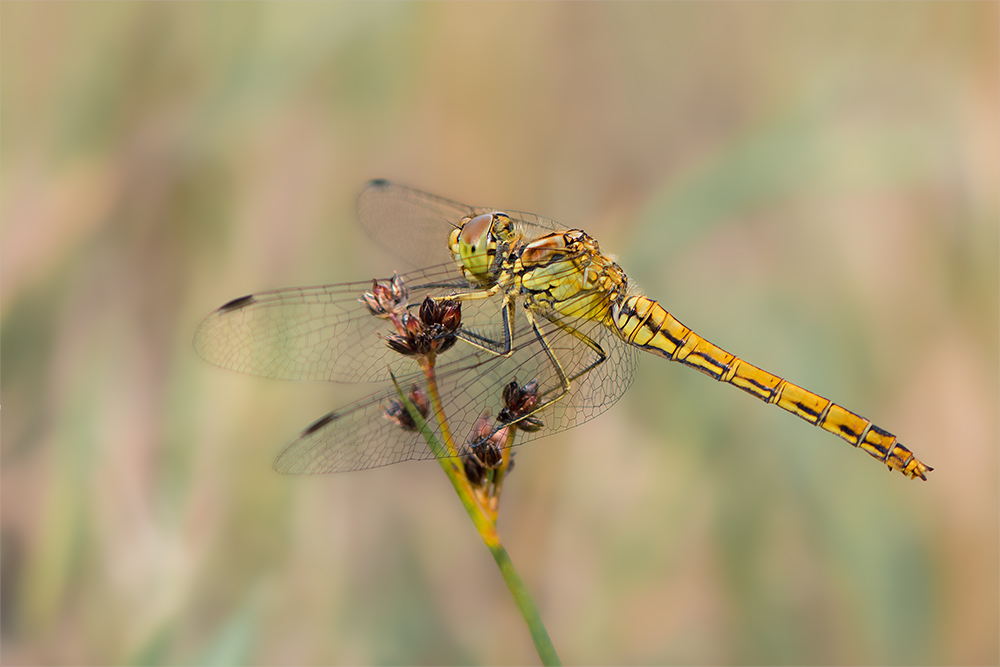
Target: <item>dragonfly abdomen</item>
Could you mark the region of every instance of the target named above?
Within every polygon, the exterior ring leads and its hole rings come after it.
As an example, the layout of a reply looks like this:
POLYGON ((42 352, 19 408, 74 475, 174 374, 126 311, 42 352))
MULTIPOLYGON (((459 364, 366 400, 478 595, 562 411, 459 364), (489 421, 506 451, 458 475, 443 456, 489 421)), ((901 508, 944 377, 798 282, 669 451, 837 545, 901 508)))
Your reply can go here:
POLYGON ((713 344, 686 327, 655 301, 635 294, 612 308, 611 317, 614 327, 627 342, 645 350, 696 369, 719 381, 728 383, 768 403, 774 404, 862 449, 878 460, 912 478, 926 479, 925 473, 933 469, 921 462, 890 433, 876 426, 870 421, 829 400, 748 363, 713 344))

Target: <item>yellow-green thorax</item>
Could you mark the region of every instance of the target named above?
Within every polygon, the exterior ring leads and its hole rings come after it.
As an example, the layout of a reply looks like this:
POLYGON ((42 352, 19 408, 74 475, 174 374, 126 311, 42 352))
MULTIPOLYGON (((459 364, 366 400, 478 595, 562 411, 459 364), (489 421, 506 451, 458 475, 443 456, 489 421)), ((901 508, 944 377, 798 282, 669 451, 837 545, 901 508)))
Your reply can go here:
POLYGON ((621 268, 612 260, 601 253, 597 242, 583 231, 571 230, 545 235, 525 245, 513 265, 512 272, 519 284, 520 290, 525 295, 528 307, 542 309, 549 307, 566 316, 608 322, 610 307, 627 290, 627 279, 621 268))

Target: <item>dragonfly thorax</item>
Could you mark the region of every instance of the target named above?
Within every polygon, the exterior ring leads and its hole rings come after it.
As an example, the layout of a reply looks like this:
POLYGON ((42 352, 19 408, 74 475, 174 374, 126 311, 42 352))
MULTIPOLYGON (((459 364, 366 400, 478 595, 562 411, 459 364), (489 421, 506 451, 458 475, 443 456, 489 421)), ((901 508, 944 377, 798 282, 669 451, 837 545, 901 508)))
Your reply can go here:
POLYGON ((617 263, 601 253, 597 241, 581 230, 571 230, 546 235, 530 242, 521 249, 512 271, 519 281, 521 292, 528 295, 528 303, 537 308, 551 308, 567 316, 602 321, 608 316, 611 307, 627 290, 627 278, 617 263))

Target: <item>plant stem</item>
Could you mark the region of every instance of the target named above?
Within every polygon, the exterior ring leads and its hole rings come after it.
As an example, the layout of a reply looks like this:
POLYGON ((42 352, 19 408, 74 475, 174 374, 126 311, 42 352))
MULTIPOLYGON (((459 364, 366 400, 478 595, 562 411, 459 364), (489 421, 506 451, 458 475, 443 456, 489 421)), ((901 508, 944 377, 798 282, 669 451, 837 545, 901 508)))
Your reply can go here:
POLYGON ((432 357, 422 362, 428 384, 428 392, 433 410, 438 417, 438 421, 445 444, 441 443, 430 428, 426 421, 393 377, 393 383, 400 398, 449 479, 467 513, 494 559, 522 617, 527 625, 537 652, 543 665, 561 665, 560 661, 539 613, 527 591, 509 556, 501 543, 495 526, 496 514, 483 506, 468 480, 457 456, 457 450, 444 414, 437 386, 432 357))
POLYGON ((514 599, 517 606, 529 629, 534 645, 543 665, 562 665, 541 618, 521 579, 504 547, 499 542, 494 546, 488 546, 514 599))

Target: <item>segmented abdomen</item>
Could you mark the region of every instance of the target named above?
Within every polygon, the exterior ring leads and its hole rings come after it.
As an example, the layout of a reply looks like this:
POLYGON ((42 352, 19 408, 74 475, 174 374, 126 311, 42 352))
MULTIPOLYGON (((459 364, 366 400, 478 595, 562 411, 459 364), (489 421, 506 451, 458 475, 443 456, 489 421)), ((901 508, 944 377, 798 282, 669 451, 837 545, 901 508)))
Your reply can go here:
POLYGON ((870 421, 816 394, 756 367, 716 346, 687 328, 656 302, 643 296, 631 296, 611 309, 612 324, 626 341, 643 349, 694 368, 717 380, 731 384, 767 403, 772 403, 793 414, 838 436, 910 478, 926 479, 925 473, 933 469, 921 462, 890 433, 876 426, 870 421))

